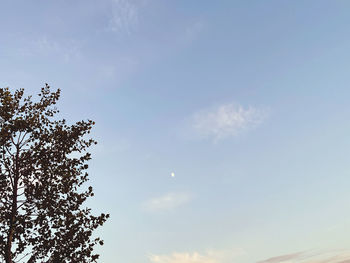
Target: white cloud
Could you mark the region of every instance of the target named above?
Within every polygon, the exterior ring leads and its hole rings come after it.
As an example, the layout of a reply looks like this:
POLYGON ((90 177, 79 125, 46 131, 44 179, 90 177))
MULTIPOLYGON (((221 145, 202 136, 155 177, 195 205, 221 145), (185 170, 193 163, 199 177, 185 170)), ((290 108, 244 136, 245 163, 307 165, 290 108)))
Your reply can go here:
POLYGON ((233 262, 233 260, 239 256, 245 255, 245 251, 242 249, 232 249, 230 250, 211 250, 204 253, 195 252, 189 253, 190 252, 178 253, 173 253, 169 255, 150 255, 149 260, 153 263, 218 263, 233 262))
POLYGON ((112 14, 108 29, 115 32, 121 32, 129 34, 134 30, 138 23, 139 17, 138 7, 136 4, 129 0, 113 0, 112 3, 112 10, 111 8, 112 14))
POLYGON ((194 114, 192 122, 194 130, 202 137, 207 138, 214 138, 214 140, 218 140, 229 137, 236 136, 242 132, 246 130, 254 128, 261 124, 267 116, 267 110, 259 109, 252 107, 245 108, 240 105, 234 104, 226 104, 210 110, 203 110, 194 114))
POLYGON ((191 195, 187 193, 168 193, 164 195, 159 197, 153 198, 144 203, 144 208, 149 211, 164 211, 171 210, 187 203, 191 200, 191 195))

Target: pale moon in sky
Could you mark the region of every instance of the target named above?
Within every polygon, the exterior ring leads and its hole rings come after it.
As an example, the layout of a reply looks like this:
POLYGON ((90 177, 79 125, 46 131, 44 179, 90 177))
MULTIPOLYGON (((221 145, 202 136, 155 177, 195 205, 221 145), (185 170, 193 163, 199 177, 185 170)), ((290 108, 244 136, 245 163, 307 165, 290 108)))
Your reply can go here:
POLYGON ((171 174, 171 177, 175 177, 175 175, 173 171, 171 174))

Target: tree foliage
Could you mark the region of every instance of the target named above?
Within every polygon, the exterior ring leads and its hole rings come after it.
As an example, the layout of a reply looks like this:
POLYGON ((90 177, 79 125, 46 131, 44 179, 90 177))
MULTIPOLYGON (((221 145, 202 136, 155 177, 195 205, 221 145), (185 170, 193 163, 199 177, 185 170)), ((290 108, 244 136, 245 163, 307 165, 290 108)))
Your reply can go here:
POLYGON ((95 122, 90 120, 78 122, 72 125, 68 125, 65 119, 59 119, 55 117, 58 111, 55 105, 60 96, 60 90, 52 92, 47 84, 41 90, 38 101, 33 101, 31 96, 25 98, 23 89, 12 92, 7 88, 0 88, 0 262, 11 263, 53 263, 96 262, 98 255, 93 253, 93 249, 96 244, 104 244, 101 239, 92 236, 94 230, 103 224, 110 215, 106 214, 95 216, 91 214, 91 209, 83 206, 85 200, 93 195, 92 186, 83 189, 82 185, 88 180, 87 167, 92 155, 86 151, 90 146, 96 143, 93 139, 85 139, 95 122))

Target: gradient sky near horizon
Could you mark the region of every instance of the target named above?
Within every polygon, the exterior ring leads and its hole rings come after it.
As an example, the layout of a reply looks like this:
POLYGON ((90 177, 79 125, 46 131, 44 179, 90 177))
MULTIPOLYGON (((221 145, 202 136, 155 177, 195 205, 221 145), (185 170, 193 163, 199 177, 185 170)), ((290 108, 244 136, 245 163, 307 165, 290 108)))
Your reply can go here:
POLYGON ((350 262, 350 43, 350 1, 340 0, 280 1, 190 0, 98 0, 15 1, 0 1, 0 86, 13 89, 24 88, 27 94, 37 94, 46 82, 54 89, 61 88, 60 115, 72 122, 89 118, 97 121, 93 135, 100 143, 92 149, 93 157, 90 167, 90 182, 96 194, 89 204, 95 212, 109 212, 112 218, 97 232, 105 239, 105 245, 98 249, 103 263, 207 263, 350 262))

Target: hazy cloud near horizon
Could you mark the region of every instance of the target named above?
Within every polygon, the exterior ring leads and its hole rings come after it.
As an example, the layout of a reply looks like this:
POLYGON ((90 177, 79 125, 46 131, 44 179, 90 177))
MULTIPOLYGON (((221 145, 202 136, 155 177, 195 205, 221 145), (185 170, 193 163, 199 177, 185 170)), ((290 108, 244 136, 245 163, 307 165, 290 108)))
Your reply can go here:
POLYGON ((155 263, 223 263, 234 262, 237 257, 247 254, 244 250, 240 248, 234 248, 236 249, 216 250, 209 250, 205 252, 199 253, 201 252, 175 252, 167 255, 165 254, 161 255, 151 254, 149 257, 150 262, 155 263))
MULTIPOLYGON (((233 249, 231 250, 211 250, 203 253, 195 252, 181 252, 183 253, 176 252, 169 254, 158 255, 156 254, 152 254, 148 257, 151 263, 229 263, 240 263, 238 257, 248 255, 243 249, 233 249)), ((258 263, 350 263, 350 250, 333 250, 331 251, 306 251, 276 256, 257 262, 258 263)))

